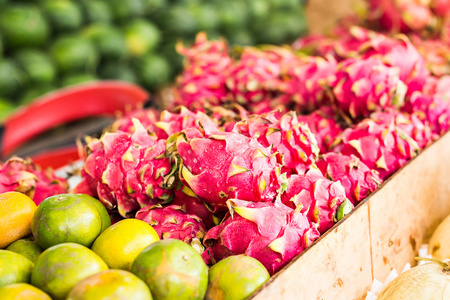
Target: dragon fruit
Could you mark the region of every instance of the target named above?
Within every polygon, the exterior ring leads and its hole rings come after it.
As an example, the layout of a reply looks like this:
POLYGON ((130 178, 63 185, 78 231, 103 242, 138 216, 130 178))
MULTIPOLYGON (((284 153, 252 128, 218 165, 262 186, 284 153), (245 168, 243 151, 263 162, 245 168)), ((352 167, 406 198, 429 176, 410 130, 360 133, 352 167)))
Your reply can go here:
POLYGON ((445 42, 440 39, 423 39, 417 35, 412 35, 411 40, 414 45, 422 56, 425 61, 426 66, 429 71, 435 76, 450 75, 450 46, 445 42))
POLYGON ((433 138, 436 139, 441 135, 448 131, 450 127, 450 103, 441 99, 438 95, 430 96, 424 94, 419 92, 415 92, 411 97, 405 104, 402 110, 409 113, 417 115, 421 120, 431 128, 433 134, 433 138))
POLYGON ((151 128, 160 118, 160 111, 156 109, 150 108, 140 108, 126 113, 122 116, 118 117, 115 122, 106 130, 110 132, 123 131, 131 133, 135 130, 132 119, 138 119, 142 125, 146 128, 151 128))
POLYGON ((373 38, 361 46, 360 50, 363 54, 363 58, 373 57, 378 58, 391 67, 398 67, 400 71, 399 79, 407 85, 407 91, 409 95, 416 91, 421 91, 429 74, 423 57, 407 37, 403 35, 398 35, 396 39, 388 37, 384 35, 378 35, 377 37, 373 38))
POLYGON ((297 120, 301 123, 306 123, 314 135, 320 150, 319 153, 326 153, 330 151, 332 143, 333 143, 339 133, 343 131, 343 129, 334 119, 334 113, 332 108, 328 106, 324 106, 319 109, 308 115, 299 115, 297 120))
POLYGON ((281 195, 281 201, 286 205, 292 208, 300 209, 308 218, 312 223, 317 224, 319 232, 323 233, 333 226, 336 222, 343 218, 353 207, 351 203, 346 197, 346 193, 343 186, 339 181, 333 182, 324 177, 320 170, 316 167, 309 170, 305 175, 292 175, 288 180, 286 189, 281 195))
POLYGON ((299 60, 291 50, 280 47, 273 46, 262 49, 251 47, 245 47, 239 60, 233 65, 226 81, 227 88, 229 89, 231 99, 242 105, 250 111, 257 114, 267 112, 277 108, 285 111, 285 105, 289 103, 291 99, 290 95, 286 95, 282 90, 283 83, 282 76, 285 67, 295 63, 299 60))
POLYGON ((298 63, 289 65, 286 73, 290 79, 281 87, 284 87, 284 92, 291 97, 296 104, 296 110, 302 112, 308 113, 317 109, 324 104, 328 104, 330 100, 326 92, 328 82, 333 81, 336 72, 337 62, 332 58, 327 59, 316 56, 308 56, 298 60, 298 63))
POLYGON ((194 45, 190 48, 185 48, 182 43, 177 45, 177 51, 181 54, 185 56, 184 69, 183 73, 177 78, 177 88, 179 97, 175 98, 175 105, 183 105, 193 110, 202 109, 207 105, 219 105, 227 100, 227 91, 225 83, 227 76, 232 65, 232 60, 229 56, 227 43, 223 39, 216 41, 208 41, 205 33, 201 32, 197 34, 194 45))
POLYGON ((229 105, 223 106, 216 106, 208 108, 206 112, 210 117, 219 127, 222 131, 227 132, 231 132, 235 125, 235 123, 249 118, 250 113, 243 107, 236 103, 230 103, 229 105))
POLYGON ((216 225, 214 216, 210 209, 206 205, 202 200, 198 199, 194 192, 186 186, 183 185, 174 192, 174 196, 171 204, 180 206, 187 214, 198 216, 203 222, 206 228, 210 228, 216 225))
POLYGON ((270 274, 274 274, 290 261, 294 257, 311 244, 319 235, 318 231, 305 215, 298 210, 295 210, 284 205, 279 201, 272 203, 251 202, 234 199, 229 199, 228 203, 230 212, 220 224, 210 229, 204 237, 204 244, 208 247, 202 255, 207 264, 215 263, 220 260, 232 255, 244 254, 260 261, 266 268, 270 274))
POLYGON ((345 191, 346 197, 355 205, 365 198, 377 189, 382 182, 382 180, 379 176, 377 171, 370 169, 355 156, 353 155, 349 156, 330 152, 321 156, 317 163, 318 168, 321 170, 324 176, 333 181, 340 181, 345 191))
POLYGON ((136 214, 135 218, 143 221, 151 225, 155 230, 161 239, 177 239, 191 245, 198 250, 202 250, 201 241, 205 235, 206 231, 205 227, 201 219, 195 215, 188 214, 183 210, 181 206, 175 205, 170 205, 163 208, 160 204, 155 206, 150 206, 140 209, 136 214))
POLYGON ((309 129, 307 125, 303 123, 299 123, 295 112, 293 111, 283 114, 278 111, 273 111, 262 115, 255 115, 246 120, 236 123, 235 127, 233 131, 244 135, 248 137, 255 138, 265 147, 270 147, 272 153, 279 152, 281 157, 280 163, 282 166, 282 172, 304 174, 309 166, 315 162, 319 153, 319 149, 314 136, 309 129))
POLYGON ((450 76, 446 74, 446 76, 439 77, 429 76, 426 81, 426 83, 423 90, 423 94, 427 95, 428 96, 434 96, 438 97, 447 102, 450 102, 450 88, 449 90, 450 82, 450 76))
POLYGON ((359 120, 370 115, 371 112, 378 111, 391 107, 398 107, 402 105, 406 91, 406 86, 399 78, 399 69, 386 66, 381 59, 370 57, 366 59, 352 58, 345 60, 339 64, 339 69, 336 75, 336 80, 332 83, 333 93, 335 97, 335 104, 344 117, 349 117, 354 120, 359 120))
POLYGON ((67 193, 69 187, 66 179, 56 176, 51 169, 43 170, 29 159, 25 160, 18 157, 12 157, 2 164, 0 161, 0 193, 11 191, 15 191, 23 193, 30 197, 38 206, 45 198, 58 194, 67 193))
POLYGON ((113 133, 105 132, 100 139, 90 139, 87 146, 87 155, 82 173, 83 179, 79 186, 87 185, 94 196, 98 197, 109 210, 118 208, 119 213, 124 217, 134 216, 134 211, 146 206, 170 200, 172 196, 172 190, 176 177, 169 158, 163 157, 166 147, 166 141, 162 139, 158 140, 151 136, 137 119, 133 119, 133 126, 136 130, 131 134, 120 131, 113 133))
POLYGON ((271 153, 270 148, 262 146, 256 139, 247 137, 241 134, 230 132, 218 132, 205 136, 198 131, 192 130, 185 130, 176 137, 176 157, 181 158, 180 176, 183 181, 201 200, 214 207, 215 212, 226 209, 226 199, 237 198, 250 201, 273 201, 280 186, 279 180, 280 170, 276 155, 271 153))
POLYGON ((417 114, 409 114, 392 109, 382 112, 375 112, 369 117, 374 121, 379 124, 388 124, 392 123, 398 127, 402 130, 415 141, 421 149, 432 143, 433 139, 433 135, 429 126, 424 123, 418 116, 417 114))
POLYGON ((376 169, 379 173, 381 178, 384 180, 406 163, 410 159, 416 156, 419 152, 420 148, 416 141, 392 122, 387 124, 384 123, 380 124, 370 119, 365 119, 352 128, 348 128, 343 131, 336 141, 336 145, 333 149, 334 152, 341 153, 345 155, 355 155, 365 164, 371 169, 376 169))
POLYGON ((398 0, 394 1, 390 0, 369 0, 369 8, 370 12, 369 17, 373 23, 379 24, 382 28, 392 32, 402 32, 407 33, 411 31, 422 31, 433 22, 433 15, 429 6, 430 1, 426 0, 425 1, 417 0, 398 0))

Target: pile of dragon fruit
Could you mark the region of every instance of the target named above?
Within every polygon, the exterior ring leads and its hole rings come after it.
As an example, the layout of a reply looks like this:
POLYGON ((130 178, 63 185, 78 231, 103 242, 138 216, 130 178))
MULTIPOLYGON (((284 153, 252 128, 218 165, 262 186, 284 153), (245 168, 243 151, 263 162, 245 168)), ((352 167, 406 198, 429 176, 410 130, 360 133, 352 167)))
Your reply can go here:
POLYGON ((372 1, 370 20, 346 19, 328 35, 302 37, 290 46, 266 46, 229 49, 225 40, 208 40, 206 34, 200 32, 192 46, 180 44, 177 49, 185 58, 184 69, 178 78, 166 110, 140 109, 122 116, 98 138, 86 138, 85 163, 81 171, 83 180, 72 192, 89 194, 100 199, 108 209, 124 218, 138 218, 151 224, 162 238, 177 238, 195 247, 209 265, 231 255, 243 254, 257 258, 273 275, 340 220, 395 172, 450 128, 449 83, 450 40, 446 39, 446 7, 413 3, 414 7, 405 7, 393 1, 372 1), (408 8, 418 14, 427 8, 430 19, 411 22, 408 8), (379 31, 369 29, 375 23, 379 31))

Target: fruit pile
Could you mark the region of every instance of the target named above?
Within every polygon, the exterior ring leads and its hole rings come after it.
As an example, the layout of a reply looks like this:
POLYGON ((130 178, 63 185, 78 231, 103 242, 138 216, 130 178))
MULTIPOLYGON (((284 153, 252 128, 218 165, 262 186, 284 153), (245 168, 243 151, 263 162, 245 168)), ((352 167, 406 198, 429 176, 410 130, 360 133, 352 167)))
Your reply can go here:
POLYGON ((234 44, 283 43, 291 42, 305 31, 302 1, 259 0, 253 1, 243 1, 235 0, 224 2, 219 0, 209 1, 202 0, 188 1, 144 0, 45 0, 33 1, 25 0, 17 1, 1 0, 0 8, 0 120, 3 113, 11 111, 18 105, 26 103, 47 92, 69 85, 102 78, 124 80, 137 83, 153 91, 172 80, 174 75, 181 69, 181 56, 176 53, 175 46, 178 40, 192 41, 198 31, 203 30, 214 36, 225 36, 234 44))
POLYGON ((254 258, 243 256, 233 256, 208 269, 201 256, 194 248, 175 238, 161 240, 155 228, 143 221, 136 219, 125 219, 111 225, 111 219, 107 211, 100 201, 85 194, 60 194, 46 198, 38 206, 27 196, 18 192, 5 192, 0 195, 0 211, 1 225, 0 248, 7 248, 0 251, 0 295, 5 299, 132 299, 141 300, 182 298, 187 299, 215 299, 219 295, 223 295, 224 299, 244 299, 267 280, 270 276, 264 266, 254 258))

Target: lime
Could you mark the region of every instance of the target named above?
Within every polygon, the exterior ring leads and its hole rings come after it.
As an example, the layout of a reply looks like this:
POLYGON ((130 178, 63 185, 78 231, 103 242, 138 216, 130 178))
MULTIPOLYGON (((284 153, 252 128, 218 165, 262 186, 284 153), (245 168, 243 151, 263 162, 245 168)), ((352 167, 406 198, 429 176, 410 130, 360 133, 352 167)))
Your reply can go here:
POLYGON ((39 256, 31 275, 31 283, 49 294, 53 299, 65 299, 70 290, 80 281, 94 274, 109 269, 104 261, 91 250, 81 245, 73 243, 65 243, 50 247, 39 256))
POLYGON ((161 38, 159 29, 154 24, 149 21, 142 19, 138 19, 129 23, 125 28, 125 36, 127 49, 129 54, 137 57, 147 53, 151 51, 156 48, 159 43, 161 38))
POLYGON ((4 300, 10 300, 8 299, 15 300, 51 300, 50 296, 49 296, 44 292, 29 284, 25 283, 17 283, 11 284, 6 286, 0 287, 0 294, 4 300))
POLYGON ((155 242, 144 249, 137 257, 132 265, 131 272, 146 282, 149 287, 153 297, 157 299, 204 299, 206 291, 208 278, 208 269, 202 258, 194 248, 187 244, 179 240, 173 239, 168 239, 155 242))
POLYGON ((103 231, 103 217, 96 204, 93 203, 91 196, 80 194, 62 194, 47 198, 40 203, 33 218, 31 226, 33 235, 39 245, 45 249, 54 245, 70 242, 78 243, 87 247, 90 247, 99 234, 103 231))
POLYGON ((4 97, 11 98, 15 96, 23 87, 26 81, 26 76, 22 70, 10 59, 6 59, 4 60, 0 60, 0 97, 4 97))
POLYGON ((246 299, 268 279, 270 275, 264 266, 257 260, 248 256, 239 255, 237 256, 231 256, 224 259, 212 266, 209 270, 208 291, 207 289, 206 299, 216 299, 231 300, 246 299))
POLYGON ((58 67, 61 72, 67 72, 71 73, 76 72, 86 72, 94 70, 97 65, 99 58, 98 53, 94 45, 88 39, 81 36, 63 36, 55 41, 51 49, 51 54, 58 67))
POLYGON ((31 238, 24 238, 26 239, 21 239, 16 241, 9 245, 6 249, 7 250, 15 252, 24 256, 34 263, 37 259, 39 255, 43 252, 43 250, 35 240, 31 238))
POLYGON ((112 12, 106 0, 82 0, 81 3, 85 17, 87 23, 110 23, 113 18, 112 12))
POLYGON ((16 53, 14 57, 18 65, 24 72, 29 80, 30 83, 35 84, 48 84, 52 83, 55 79, 56 75, 56 68, 53 63, 49 56, 48 56, 43 52, 39 50, 35 49, 25 49, 16 53))
POLYGON ((107 263, 110 268, 129 270, 136 256, 146 247, 152 243, 159 240, 159 237, 155 230, 150 225, 143 221, 135 219, 124 219, 114 224, 103 232, 95 241, 91 248, 96 253, 107 263))
POLYGON ((14 283, 26 283, 30 282, 30 278, 31 274, 34 264, 30 260, 23 256, 17 253, 11 251, 5 250, 0 250, 0 287, 3 286, 14 283))
POLYGON ((78 1, 62 0, 44 0, 41 6, 43 11, 47 18, 50 22, 53 30, 58 31, 72 31, 78 29, 83 23, 83 17, 82 12, 77 2, 78 1))
POLYGON ((159 55, 151 54, 147 54, 137 59, 135 66, 136 72, 141 84, 151 90, 155 90, 164 84, 168 83, 171 77, 171 69, 170 65, 165 57, 159 55))
POLYGON ((143 281, 133 274, 127 271, 121 270, 108 270, 93 275, 84 279, 76 284, 69 294, 66 300, 87 300, 110 299, 122 299, 145 300, 151 300, 152 298, 148 287, 143 281))
POLYGON ((116 60, 124 58, 127 54, 125 38, 121 31, 113 26, 108 24, 98 24, 93 24, 87 27, 83 30, 82 34, 92 42, 96 47, 102 58, 106 60, 114 60, 115 63, 116 60))

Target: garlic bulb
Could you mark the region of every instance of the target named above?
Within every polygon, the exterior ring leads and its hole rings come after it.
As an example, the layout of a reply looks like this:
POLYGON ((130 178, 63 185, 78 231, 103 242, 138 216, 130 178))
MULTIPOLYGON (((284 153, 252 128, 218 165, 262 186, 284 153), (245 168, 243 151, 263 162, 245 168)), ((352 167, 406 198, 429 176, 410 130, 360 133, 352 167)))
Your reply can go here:
POLYGON ((450 299, 450 265, 441 261, 428 259, 423 259, 432 261, 432 262, 415 267, 403 273, 389 284, 378 296, 377 300, 446 300, 450 299))
POLYGON ((439 260, 449 259, 450 257, 450 215, 441 222, 433 233, 431 238, 429 242, 429 253, 435 258, 439 260))

